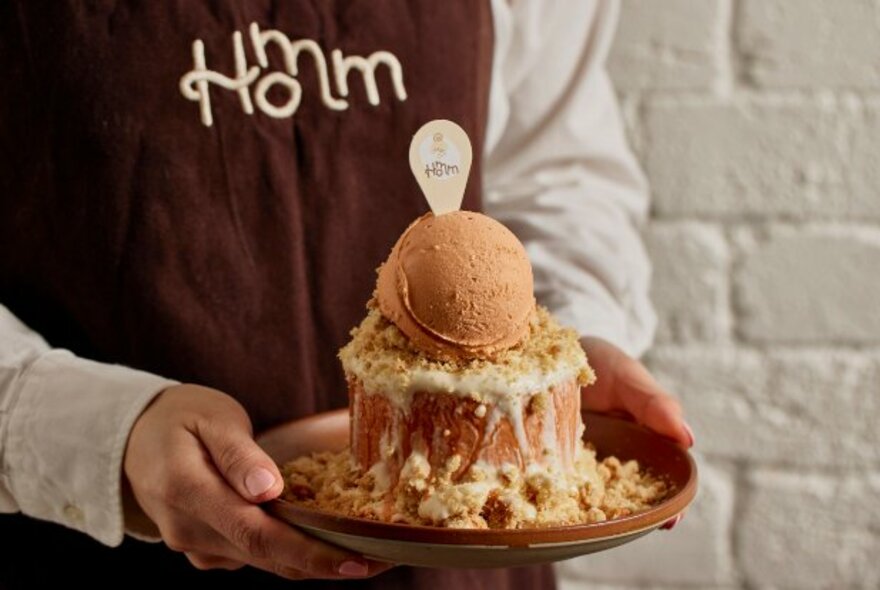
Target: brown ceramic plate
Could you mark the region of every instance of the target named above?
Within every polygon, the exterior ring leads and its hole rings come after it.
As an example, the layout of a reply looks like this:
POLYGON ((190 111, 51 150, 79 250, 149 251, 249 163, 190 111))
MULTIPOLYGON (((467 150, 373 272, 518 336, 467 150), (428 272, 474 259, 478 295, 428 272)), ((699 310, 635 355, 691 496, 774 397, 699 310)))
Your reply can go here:
MULTIPOLYGON (((386 523, 344 516, 308 508, 283 500, 269 502, 265 507, 277 517, 306 531, 313 536, 381 561, 424 567, 504 567, 557 561, 604 550, 632 541, 654 530, 683 511, 694 498, 697 487, 696 465, 687 451, 674 443, 634 423, 597 414, 585 413, 585 438, 594 444, 600 456, 615 455, 622 460, 634 459, 674 485, 672 493, 658 505, 636 514, 599 523, 543 528, 508 530, 486 530, 456 529, 386 523)), ((262 437, 260 442, 279 463, 313 451, 340 450, 348 444, 348 414, 345 409, 313 416, 275 429, 262 437)))

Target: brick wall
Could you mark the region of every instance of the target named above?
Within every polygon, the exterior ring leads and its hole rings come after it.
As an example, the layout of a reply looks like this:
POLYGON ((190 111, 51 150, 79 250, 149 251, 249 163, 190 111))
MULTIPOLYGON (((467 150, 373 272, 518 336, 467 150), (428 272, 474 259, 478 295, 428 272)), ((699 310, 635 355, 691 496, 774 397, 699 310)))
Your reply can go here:
POLYGON ((657 533, 617 550, 561 564, 562 588, 793 588, 880 588, 880 157, 880 2, 865 0, 626 0, 610 67, 626 113, 630 136, 653 186, 653 219, 646 237, 655 264, 654 299, 661 318, 657 344, 647 360, 664 385, 681 395, 697 435, 702 481, 700 497, 684 522, 671 533, 657 533))

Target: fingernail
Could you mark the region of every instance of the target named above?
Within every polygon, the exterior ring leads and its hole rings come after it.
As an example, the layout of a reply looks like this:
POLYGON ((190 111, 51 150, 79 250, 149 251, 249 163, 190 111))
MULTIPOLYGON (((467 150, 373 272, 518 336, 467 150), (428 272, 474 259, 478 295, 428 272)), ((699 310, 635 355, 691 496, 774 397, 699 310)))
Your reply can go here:
POLYGON ((369 573, 369 569, 365 564, 353 561, 346 561, 341 564, 338 570, 341 575, 353 577, 364 577, 369 573))
POLYGON ((683 422, 683 426, 689 438, 689 447, 693 447, 695 443, 695 437, 692 429, 687 422, 683 422))
POLYGON ((245 486, 248 492, 253 496, 259 496, 265 493, 271 489, 275 483, 275 476, 268 470, 259 466, 249 472, 245 479, 245 486))
POLYGON ((682 514, 680 514, 668 521, 663 525, 662 524, 661 529, 666 530, 670 530, 674 528, 678 524, 682 518, 682 514))

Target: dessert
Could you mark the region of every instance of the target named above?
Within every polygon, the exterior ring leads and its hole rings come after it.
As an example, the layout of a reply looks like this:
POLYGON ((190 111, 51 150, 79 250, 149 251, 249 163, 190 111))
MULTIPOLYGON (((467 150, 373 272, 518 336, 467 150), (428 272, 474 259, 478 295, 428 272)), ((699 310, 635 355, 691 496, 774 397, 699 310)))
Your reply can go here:
POLYGON ((350 388, 351 448, 341 453, 321 453, 297 459, 285 466, 286 498, 323 509, 390 522, 466 528, 514 528, 594 522, 644 509, 664 496, 666 484, 644 473, 635 462, 622 463, 613 457, 598 462, 595 451, 582 443, 581 389, 596 380, 574 331, 560 326, 548 311, 534 303, 532 270, 522 244, 506 227, 489 217, 465 210, 435 216, 430 213, 416 220, 402 235, 378 272, 377 287, 366 317, 339 354, 350 388))

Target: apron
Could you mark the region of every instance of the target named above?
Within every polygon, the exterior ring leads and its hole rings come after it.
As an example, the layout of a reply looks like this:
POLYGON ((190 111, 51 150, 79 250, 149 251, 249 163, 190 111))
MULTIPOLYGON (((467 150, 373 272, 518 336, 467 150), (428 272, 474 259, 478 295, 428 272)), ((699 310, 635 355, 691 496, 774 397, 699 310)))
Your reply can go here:
MULTIPOLYGON (((99 361, 120 363, 179 380, 215 387, 235 397, 247 408, 257 432, 294 418, 348 405, 346 387, 336 353, 362 318, 376 281, 375 271, 408 223, 428 209, 406 161, 410 137, 425 122, 436 117, 456 120, 469 134, 476 149, 464 209, 480 209, 481 147, 487 114, 492 50, 492 16, 488 1, 411 2, 407 0, 309 0, 233 2, 149 2, 100 0, 39 3, 20 0, 0 4, 0 66, 6 75, 0 93, 0 301, 53 345, 99 361)), ((82 581, 94 584, 201 582, 224 587, 289 587, 290 583, 249 568, 236 572, 199 572, 165 546, 128 539, 113 550, 79 533, 18 515, 0 517, 0 587, 38 587, 82 581)), ((555 583, 549 566, 510 570, 434 570, 399 568, 366 582, 301 582, 301 586, 357 588, 550 588, 555 583)))

